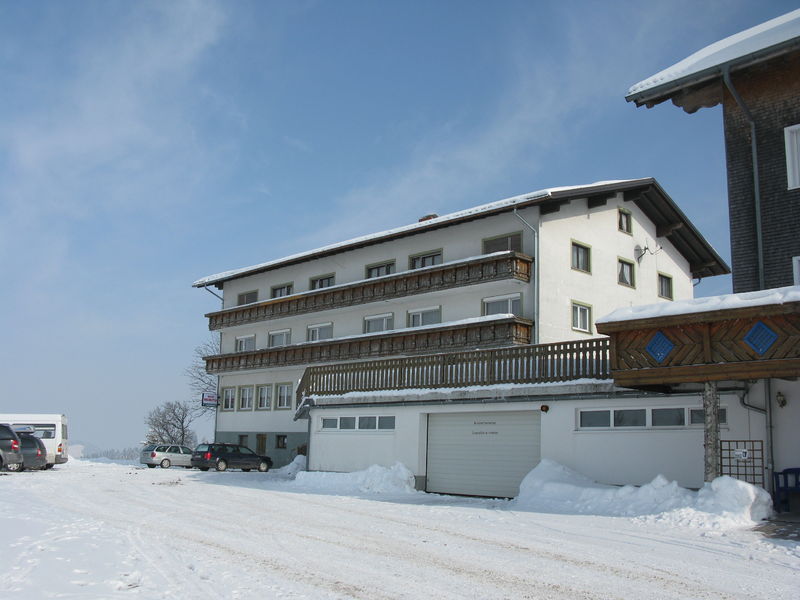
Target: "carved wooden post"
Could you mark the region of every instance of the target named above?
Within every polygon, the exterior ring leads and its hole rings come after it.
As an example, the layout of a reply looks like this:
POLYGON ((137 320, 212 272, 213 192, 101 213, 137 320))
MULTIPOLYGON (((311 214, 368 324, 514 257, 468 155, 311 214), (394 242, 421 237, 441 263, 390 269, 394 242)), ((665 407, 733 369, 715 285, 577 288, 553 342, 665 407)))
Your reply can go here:
POLYGON ((719 396, 716 381, 704 382, 703 402, 704 414, 704 427, 705 469, 704 481, 709 482, 720 476, 719 441, 719 396))

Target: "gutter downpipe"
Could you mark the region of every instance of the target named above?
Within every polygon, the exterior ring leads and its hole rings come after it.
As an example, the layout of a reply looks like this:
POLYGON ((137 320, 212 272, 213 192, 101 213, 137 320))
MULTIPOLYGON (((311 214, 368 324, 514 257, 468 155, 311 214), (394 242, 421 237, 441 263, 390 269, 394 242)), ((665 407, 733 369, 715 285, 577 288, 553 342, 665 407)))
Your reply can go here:
MULTIPOLYGON (((725 66, 722 71, 723 81, 750 124, 751 138, 751 158, 752 162, 754 203, 757 250, 759 290, 765 289, 764 263, 763 248, 760 189, 758 171, 758 159, 756 139, 756 124, 752 114, 733 85, 730 75, 730 66, 725 66)), ((772 392, 771 379, 766 377, 765 382, 766 435, 767 455, 768 487, 772 488, 772 476, 774 461, 772 403, 772 392)))
POLYGON ((529 228, 533 235, 534 245, 534 264, 533 283, 532 287, 533 291, 533 312, 534 328, 531 343, 535 345, 539 343, 539 330, 540 326, 539 319, 539 277, 540 273, 539 262, 539 241, 538 230, 525 220, 518 212, 515 207, 513 213, 523 224, 529 228))
MULTIPOLYGON (((214 442, 216 442, 216 436, 218 429, 219 404, 220 392, 220 378, 217 374, 217 384, 216 388, 217 400, 217 404, 215 412, 214 435, 214 442)), ((224 308, 224 299, 219 295, 212 291, 208 289, 207 284, 203 286, 203 289, 210 293, 219 299, 221 303, 221 309, 224 308)), ((222 334, 220 331, 219 335, 220 343, 220 352, 221 350, 222 334)))

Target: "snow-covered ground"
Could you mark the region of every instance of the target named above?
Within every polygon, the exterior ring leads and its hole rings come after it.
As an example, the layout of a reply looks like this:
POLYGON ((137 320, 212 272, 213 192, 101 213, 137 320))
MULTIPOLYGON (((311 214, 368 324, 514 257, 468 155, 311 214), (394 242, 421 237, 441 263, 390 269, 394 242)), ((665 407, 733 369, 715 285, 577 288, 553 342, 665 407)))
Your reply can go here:
POLYGON ((544 463, 523 481, 521 496, 513 501, 463 498, 418 493, 410 489, 408 471, 400 464, 391 469, 375 467, 357 474, 295 474, 286 469, 266 474, 149 469, 133 464, 74 460, 51 471, 0 474, 0 542, 4 551, 0 575, 0 598, 151 598, 155 599, 390 598, 797 598, 800 587, 800 548, 799 543, 768 539, 748 529, 766 506, 753 487, 719 479, 715 487, 695 494, 660 479, 640 488, 610 488, 593 483, 553 463, 544 463))

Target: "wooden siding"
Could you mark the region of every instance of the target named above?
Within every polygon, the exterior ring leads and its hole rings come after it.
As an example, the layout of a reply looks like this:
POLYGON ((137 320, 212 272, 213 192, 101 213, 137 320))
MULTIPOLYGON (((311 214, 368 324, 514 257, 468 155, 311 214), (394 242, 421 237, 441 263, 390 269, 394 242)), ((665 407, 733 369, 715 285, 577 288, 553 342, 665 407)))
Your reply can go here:
POLYGON ((409 271, 346 285, 339 285, 240 307, 235 307, 207 314, 210 330, 218 330, 227 327, 255 323, 272 319, 328 310, 409 296, 441 290, 507 279, 530 281, 532 260, 530 256, 513 252, 478 257, 453 264, 446 264, 417 271, 409 271))
POLYGON ((618 385, 631 387, 721 380, 800 376, 800 303, 788 303, 783 305, 752 307, 634 321, 599 324, 598 331, 611 335, 611 355, 612 375, 618 385), (747 340, 756 328, 768 328, 770 343, 756 349, 747 340), (668 340, 666 347, 673 346, 661 357, 647 348, 659 334, 668 340))
POLYGON ((610 378, 609 341, 606 337, 585 340, 536 345, 526 345, 494 349, 315 366, 307 368, 297 390, 298 406, 305 396, 340 394, 355 391, 370 391, 477 386, 501 384, 525 384, 569 381, 583 378, 606 379, 610 378))
POLYGON ((238 371, 326 362, 362 360, 371 357, 439 352, 447 349, 460 350, 467 348, 508 346, 518 344, 528 344, 531 338, 532 322, 523 318, 510 316, 488 322, 475 322, 456 325, 444 323, 439 327, 430 327, 420 330, 392 330, 380 335, 358 336, 353 338, 335 339, 253 351, 204 357, 207 371, 212 374, 228 373, 238 371))

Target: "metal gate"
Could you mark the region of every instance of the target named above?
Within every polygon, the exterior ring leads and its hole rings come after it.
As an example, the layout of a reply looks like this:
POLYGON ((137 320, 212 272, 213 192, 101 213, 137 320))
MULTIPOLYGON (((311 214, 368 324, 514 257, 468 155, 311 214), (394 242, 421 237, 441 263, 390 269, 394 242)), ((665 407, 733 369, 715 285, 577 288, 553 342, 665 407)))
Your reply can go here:
POLYGON ((720 445, 720 464, 721 474, 729 476, 765 488, 764 453, 762 440, 721 440, 720 445))

